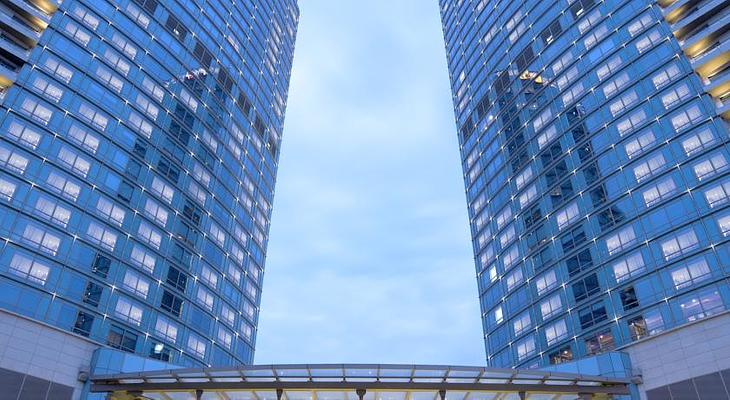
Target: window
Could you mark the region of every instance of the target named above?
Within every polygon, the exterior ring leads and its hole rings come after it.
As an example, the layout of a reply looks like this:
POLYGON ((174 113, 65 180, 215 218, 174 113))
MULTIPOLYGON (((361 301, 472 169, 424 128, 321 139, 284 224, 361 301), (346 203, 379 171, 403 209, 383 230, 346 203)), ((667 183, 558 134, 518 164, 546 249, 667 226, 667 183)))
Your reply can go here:
POLYGON ((666 261, 668 261, 684 254, 686 254, 699 247, 698 239, 693 229, 690 229, 666 240, 661 243, 661 247, 663 255, 666 261))
POLYGON ((194 112, 197 110, 198 104, 197 100, 186 90, 185 89, 181 89, 180 96, 181 100, 194 112))
POLYGON ((566 338, 568 335, 567 326, 564 319, 558 321, 545 327, 545 330, 544 330, 547 343, 548 346, 554 345, 561 340, 566 338))
POLYGON ((146 199, 145 206, 144 208, 147 215, 160 225, 164 227, 166 225, 168 217, 168 211, 163 208, 160 204, 151 199, 146 199))
POLYGON ((596 69, 597 77, 601 81, 608 77, 608 76, 615 75, 622 63, 621 56, 617 55, 607 61, 598 68, 596 69))
POLYGON ((650 207, 672 196, 677 191, 677 187, 672 177, 668 177, 649 187, 643 192, 643 198, 647 207, 650 207))
POLYGON ((611 236, 606 239, 606 244, 608 251, 609 255, 615 254, 627 248, 631 245, 636 242, 636 236, 633 228, 634 227, 630 226, 625 228, 617 233, 611 236))
POLYGON ((53 113, 49 108, 43 105, 39 102, 31 98, 25 98, 22 103, 20 109, 28 116, 40 124, 47 125, 52 117, 53 113))
POLYGON ((201 286, 199 286, 197 292, 196 298, 200 304, 204 306, 207 310, 212 311, 214 304, 214 297, 212 293, 208 290, 201 286))
POLYGON ((590 306, 585 307, 578 312, 580 323, 582 329, 587 329, 594 325, 609 318, 606 310, 602 303, 597 303, 590 306))
POLYGON ((91 222, 88 227, 87 231, 87 235, 90 240, 108 251, 113 252, 116 244, 117 236, 118 235, 111 230, 112 229, 95 222, 91 222))
POLYGON ((201 204, 205 204, 207 197, 205 190, 198 184, 194 181, 190 179, 188 187, 189 193, 195 200, 201 204))
POLYGON ((679 67, 675 64, 677 63, 673 63, 668 66, 652 77, 652 81, 654 85, 657 90, 665 86, 680 74, 679 67))
POLYGON ((726 214, 728 215, 722 216, 717 218, 717 222, 720 230, 725 237, 730 236, 730 214, 726 214))
POLYGON ((608 351, 615 349, 615 343, 613 335, 610 330, 606 330, 599 333, 591 337, 585 339, 585 343, 586 351, 587 355, 593 355, 608 351))
POLYGON ((548 107, 540 114, 534 118, 533 123, 534 131, 536 132, 540 130, 544 125, 552 119, 553 113, 552 115, 552 110, 548 107))
POLYGON ((40 142, 42 134, 23 123, 16 121, 12 121, 7 132, 8 136, 14 138, 18 143, 31 149, 35 150, 40 142))
POLYGON ((116 47, 123 51, 129 58, 134 59, 137 53, 137 49, 123 37, 118 33, 115 32, 112 37, 112 43, 114 43, 116 47))
MULTIPOLYGON (((81 189, 79 185, 69 179, 64 177, 60 175, 55 172, 51 172, 47 178, 47 182, 51 188, 55 189, 57 193, 75 202, 79 195, 81 189)), ((0 147, 0 159, 2 156, 2 150, 0 147)))
POLYGON ((165 201, 169 204, 171 204, 174 193, 174 190, 172 186, 167 184, 161 179, 155 176, 153 179, 151 189, 152 192, 158 195, 165 201))
POLYGON ((131 111, 128 120, 132 128, 133 128, 139 133, 148 139, 150 138, 153 130, 153 126, 140 115, 138 113, 131 111))
POLYGON ((116 70, 126 77, 128 74, 131 68, 130 64, 124 60, 117 54, 113 51, 107 48, 103 56, 105 60, 109 62, 116 70))
POLYGON ((578 220, 579 216, 579 210, 578 205, 576 201, 556 213, 556 218, 559 230, 561 230, 577 220, 578 220))
POLYGON ((71 211, 60 205, 58 201, 42 196, 36 200, 35 209, 38 213, 52 222, 64 228, 66 228, 70 219, 71 211))
POLYGON ((142 221, 138 228, 138 237, 144 242, 156 249, 159 250, 161 244, 162 238, 161 233, 146 222, 142 221))
POLYGON ((639 18, 633 21, 628 27, 628 31, 631 36, 635 36, 639 33, 644 30, 652 24, 654 20, 650 16, 647 12, 639 18))
POLYGON ((4 199, 4 200, 8 201, 12 200, 14 194, 17 188, 16 184, 6 179, 0 178, 0 198, 4 199))
POLYGON ((591 8, 595 4, 595 0, 574 0, 570 7, 570 11, 574 19, 576 19, 583 15, 585 11, 591 8))
POLYGON ((90 314, 85 312, 79 311, 76 318, 72 332, 87 337, 89 336, 93 325, 94 316, 90 314))
POLYGON ((179 330, 178 326, 167 318, 161 315, 157 317, 157 321, 155 325, 155 332, 162 338, 170 342, 175 343, 177 338, 178 330, 179 330))
POLYGON ((507 227, 499 237, 500 246, 503 248, 505 247, 514 240, 515 236, 515 228, 514 224, 511 224, 508 228, 507 227))
POLYGON ((73 172, 80 176, 84 178, 86 177, 89 171, 91 165, 89 161, 77 153, 67 146, 62 146, 59 151, 58 155, 58 159, 60 163, 73 172))
POLYGON ((204 358, 206 349, 206 345, 204 341, 191 333, 188 338, 188 342, 187 346, 191 353, 197 357, 204 358))
POLYGON ((35 248, 51 255, 52 256, 56 256, 60 246, 61 238, 41 228, 28 224, 24 230, 22 237, 25 242, 35 248))
POLYGON ((665 157, 662 153, 658 153, 637 164, 633 169, 634 173, 636 179, 639 183, 654 175, 664 167, 666 163, 665 157))
POLYGON ((125 274, 123 282, 124 286, 134 294, 141 297, 146 299, 149 289, 149 281, 145 279, 139 274, 129 269, 128 269, 125 274))
POLYGON ((519 261, 519 249, 516 244, 511 246, 508 250, 504 252, 502 259, 503 261, 504 269, 507 270, 512 267, 515 263, 519 261))
POLYGON ((90 42, 91 38, 90 34, 89 34, 82 28, 77 24, 73 22, 69 21, 68 22, 65 27, 65 30, 73 39, 84 47, 90 42))
POLYGON ((661 41, 661 36, 658 29, 654 29, 647 34, 641 38, 636 42, 636 47, 639 53, 643 53, 661 41))
POLYGON ((537 198, 537 188, 536 184, 533 184, 519 196, 520 207, 525 208, 530 203, 537 198))
POLYGON ((645 269, 645 264, 641 253, 637 252, 617 262, 612 265, 613 274, 617 282, 622 282, 630 277, 640 275, 645 269))
POLYGON ((142 83, 142 88, 151 96, 157 101, 161 103, 164 98, 164 91, 162 87, 156 84, 153 80, 144 75, 142 83))
POLYGON ((584 38, 584 45, 587 50, 593 47, 597 43, 604 37, 605 37, 608 32, 608 29, 605 23, 596 28, 584 38))
POLYGON ((694 165, 693 169, 698 179, 701 180, 706 179, 715 175, 718 173, 727 169, 728 163, 724 155, 720 153, 709 156, 707 159, 706 159, 694 165))
POLYGON ((166 290, 164 290, 160 306, 163 310, 167 311, 176 316, 179 317, 181 313, 182 309, 182 304, 183 300, 179 298, 170 292, 166 290))
POLYGON ((524 278, 521 268, 517 268, 515 271, 508 275, 507 275, 505 279, 507 287, 507 291, 510 291, 523 282, 524 278))
POLYGON ((690 322, 715 314, 725 309, 722 299, 717 289, 711 289, 698 294, 694 294, 681 300, 680 301, 680 308, 685 319, 690 322))
POLYGON ((43 76, 36 75, 31 84, 34 90, 46 98, 54 102, 58 102, 61 98, 63 94, 63 90, 59 87, 53 84, 48 80, 42 77, 43 76))
POLYGON ((136 326, 140 326, 142 321, 143 311, 142 307, 137 305, 123 297, 119 297, 115 308, 115 312, 116 316, 136 326))
POLYGON ((497 215, 496 220, 497 228, 498 230, 503 228, 509 221, 512 217, 512 211, 510 207, 508 205, 501 213, 497 215))
POLYGON ((103 291, 103 287, 91 281, 89 281, 86 286, 82 297, 82 301, 87 304, 91 305, 93 307, 98 307, 103 291))
POLYGON ((101 216, 106 220, 118 226, 122 226, 123 221, 126 213, 125 214, 124 208, 107 199, 104 197, 100 197, 97 202, 97 206, 96 207, 99 214, 101 216))
POLYGON ((615 117, 625 111, 638 101, 638 96, 633 89, 626 92, 615 101, 609 105, 609 110, 611 113, 611 115, 615 117))
POLYGON ((532 168, 529 166, 519 173, 515 179, 515 182, 518 190, 519 190, 531 179, 533 175, 532 168))
POLYGON ((109 270, 111 264, 111 260, 107 257, 100 254, 96 254, 94 262, 91 268, 91 272, 102 277, 103 278, 107 278, 109 270))
POLYGON ((543 320, 546 320, 552 316, 562 311, 562 303, 561 298, 559 294, 556 294, 544 301, 540 305, 541 314, 543 320))
POLYGON ((231 326, 235 325, 235 313, 232 308, 228 306, 224 303, 222 303, 220 311, 220 316, 223 321, 231 326))
POLYGON ((93 14, 84 8, 78 5, 75 5, 72 12, 74 16, 75 16, 82 20, 83 23, 93 30, 96 30, 99 24, 99 19, 93 14))
POLYGON ((521 361, 535 354, 536 351, 534 337, 530 336, 515 344, 517 351, 517 357, 519 361, 521 361))
POLYGON ((580 302, 600 292, 600 287, 596 273, 591 273, 591 274, 580 280, 572 285, 572 289, 574 298, 576 303, 580 302))
POLYGON ((682 146, 687 156, 689 156, 700 150, 708 148, 712 144, 714 143, 716 139, 712 132, 709 128, 705 128, 697 133, 693 134, 682 141, 682 146))
POLYGON ((206 171, 204 169, 199 163, 195 162, 193 166, 193 171, 192 176, 198 180, 204 186, 208 188, 211 180, 210 174, 206 171))
POLYGON ((580 34, 584 34, 601 19, 601 14, 600 10, 597 10, 582 19, 578 22, 578 29, 580 34))
POLYGON ((603 90, 604 95, 607 99, 611 97, 625 86, 630 80, 627 72, 623 72, 615 78, 604 85, 603 90))
POLYGON ((96 76, 108 87, 117 93, 121 93, 124 84, 122 80, 119 78, 107 68, 100 65, 96 70, 96 76))
POLYGON ((692 260, 672 268, 669 272, 676 290, 680 290, 693 285, 706 279, 710 278, 710 269, 705 259, 703 258, 692 260))
POLYGON ((571 104, 584 93, 585 89, 582 81, 572 86, 572 87, 564 92, 562 99, 563 105, 567 107, 571 104))
POLYGON ((537 292, 539 296, 543 295, 557 286, 557 280, 555 270, 551 270, 535 279, 535 283, 537 292))
POLYGON ((495 324, 499 324, 503 322, 504 315, 503 314, 502 306, 498 305, 490 314, 491 314, 491 318, 490 318, 494 323, 495 324))
POLYGON ((626 142, 625 147, 628 158, 633 158, 637 156, 642 153, 655 144, 656 138, 653 131, 648 130, 637 137, 626 142))
POLYGON ((186 289, 187 281, 188 277, 182 272, 178 269, 170 265, 168 271, 166 281, 169 284, 173 287, 184 293, 186 289))
POLYGON ((688 108, 683 110, 671 117, 671 122, 676 132, 682 131, 688 128, 699 121, 703 118, 703 114, 697 104, 694 104, 688 108))
POLYGON ((20 277, 36 284, 45 285, 48 279, 50 272, 50 267, 32 258, 19 254, 14 254, 10 262, 9 269, 10 272, 20 277))
POLYGON ((203 266, 201 270, 201 279, 213 288, 216 288, 217 286, 218 279, 218 275, 210 268, 206 266, 203 266))
POLYGON ((519 336, 522 333, 527 331, 531 326, 531 320, 529 312, 526 311, 515 319, 513 322, 513 328, 515 336, 519 336))
POLYGON ((136 103, 142 110, 146 115, 150 117, 153 121, 156 120, 159 113, 159 108, 156 106, 149 100, 144 96, 142 94, 138 94, 136 98, 136 103))
POLYGON ((223 245, 225 241, 225 234, 221 228, 215 223, 211 221, 211 224, 209 228, 209 232, 214 242, 222 246, 224 246, 223 245))
POLYGON ((14 148, 0 145, 0 166, 4 167, 21 175, 24 173, 29 163, 29 159, 21 155, 20 151, 14 148))
POLYGON ((639 303, 637 295, 634 287, 629 287, 621 290, 619 294, 620 294, 620 298, 624 311, 627 311, 637 307, 639 307, 639 303))
POLYGON ((135 350, 138 336, 135 334, 116 325, 112 325, 109 332, 107 339, 107 343, 109 346, 133 353, 135 350))
POLYGON ((621 137, 625 135, 641 126, 641 124, 647 119, 644 109, 640 109, 629 116, 620 121, 616 124, 617 130, 621 137))
POLYGON ((671 89, 665 94, 661 98, 664 107, 668 110, 679 103, 682 100, 690 96, 689 86, 685 83, 671 89))
POLYGON ((572 250, 576 248, 586 241, 586 236, 584 231, 582 227, 579 227, 567 233, 560 238, 561 245, 564 253, 567 253, 572 250))
POLYGON ((555 19, 553 22, 548 25, 548 27, 543 30, 540 35, 546 46, 553 42, 554 39, 562 33, 562 28, 559 19, 555 19))
POLYGON ((549 354, 549 360, 550 364, 555 365, 564 363, 569 362, 573 360, 573 354, 570 345, 568 345, 561 348, 557 351, 549 354))
POLYGON ((95 154, 99 146, 100 142, 99 138, 85 129, 78 125, 79 124, 74 123, 68 130, 68 135, 69 139, 91 153, 95 154))
POLYGON ((88 122, 100 130, 105 130, 108 124, 108 118, 98 111, 92 107, 86 104, 82 103, 79 107, 79 114, 88 122))
MULTIPOLYGON (((557 130, 556 125, 552 124, 541 133, 537 138, 538 146, 540 150, 541 150, 553 140, 557 137, 557 130)), ((531 170, 528 169, 531 177, 531 170)))
POLYGON ((710 188, 705 191, 705 197, 710 207, 715 207, 726 203, 730 197, 730 182, 725 182, 710 188))
POLYGON ((233 340, 233 335, 226 329, 219 325, 218 330, 218 343, 220 343, 225 347, 229 349, 231 349, 232 344, 233 340))
POLYGON ((67 84, 69 83, 74 73, 58 59, 54 57, 49 56, 44 63, 43 67, 57 78, 67 84))
POLYGON ((147 29, 150 21, 149 17, 146 16, 144 12, 143 12, 131 2, 127 5, 127 12, 130 16, 133 21, 134 21, 143 28, 147 29))
POLYGON ((151 253, 146 251, 142 246, 135 244, 131 252, 130 256, 130 260, 134 264, 146 270, 151 273, 154 273, 154 269, 156 262, 156 257, 151 253))

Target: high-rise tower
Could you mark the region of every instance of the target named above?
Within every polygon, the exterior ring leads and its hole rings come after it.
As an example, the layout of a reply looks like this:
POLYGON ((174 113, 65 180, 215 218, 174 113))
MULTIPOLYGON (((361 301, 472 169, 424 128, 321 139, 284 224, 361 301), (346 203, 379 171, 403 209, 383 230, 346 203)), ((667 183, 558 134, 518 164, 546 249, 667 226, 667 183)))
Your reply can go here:
POLYGON ((231 365, 252 362, 278 156, 299 12, 296 0, 107 0, 1 0, 0 4, 0 84, 3 88, 0 121, 0 273, 0 308, 4 319, 25 317, 88 339, 87 341, 186 366, 231 365))
MULTIPOLYGON (((560 0, 556 1, 440 0, 441 11, 471 225, 488 364, 497 367, 530 367, 561 363, 615 349, 626 350, 674 335, 681 336, 702 319, 730 326, 721 314, 730 304, 730 243, 730 174, 727 123, 721 118, 727 57, 724 52, 726 30, 712 24, 723 24, 728 14, 722 2, 679 1, 667 11, 678 13, 700 9, 669 26, 659 5, 645 0, 560 0), (685 40, 713 37, 697 46, 708 54, 725 55, 711 70, 712 79, 701 80, 693 69, 713 57, 682 53, 691 43, 677 41, 672 31, 681 32, 685 40)), ((717 344, 716 353, 730 355, 730 346, 717 344)))

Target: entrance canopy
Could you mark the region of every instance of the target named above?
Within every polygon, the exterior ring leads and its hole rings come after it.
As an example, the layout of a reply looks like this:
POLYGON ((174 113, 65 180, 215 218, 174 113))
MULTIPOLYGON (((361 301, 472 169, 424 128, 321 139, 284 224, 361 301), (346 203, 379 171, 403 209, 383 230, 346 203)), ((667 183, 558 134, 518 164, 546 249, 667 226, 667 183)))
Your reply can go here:
POLYGON ((92 378, 91 392, 109 392, 111 400, 149 399, 172 400, 471 400, 541 400, 604 399, 629 393, 629 380, 532 370, 518 370, 455 366, 357 364, 303 364, 299 365, 261 365, 226 368, 182 369, 98 376, 92 378))

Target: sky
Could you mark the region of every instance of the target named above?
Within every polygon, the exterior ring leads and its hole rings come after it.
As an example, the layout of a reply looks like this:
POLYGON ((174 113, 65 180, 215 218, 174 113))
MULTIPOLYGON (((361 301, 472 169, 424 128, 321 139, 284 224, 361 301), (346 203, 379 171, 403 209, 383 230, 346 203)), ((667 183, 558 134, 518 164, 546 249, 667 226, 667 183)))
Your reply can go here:
POLYGON ((301 12, 275 196, 255 358, 256 364, 283 363, 410 363, 466 365, 484 365, 485 359, 476 282, 469 235, 468 220, 437 0, 300 0, 301 12))

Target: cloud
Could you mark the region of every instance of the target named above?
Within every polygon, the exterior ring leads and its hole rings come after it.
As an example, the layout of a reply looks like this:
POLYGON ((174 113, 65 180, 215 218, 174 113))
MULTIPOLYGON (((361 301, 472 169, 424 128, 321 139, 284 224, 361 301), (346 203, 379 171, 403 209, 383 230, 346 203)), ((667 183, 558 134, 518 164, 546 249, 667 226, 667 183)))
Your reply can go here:
POLYGON ((302 0, 300 24, 275 198, 255 362, 367 362, 484 364, 484 353, 478 302, 461 171, 437 3, 414 0, 329 1, 302 0))

